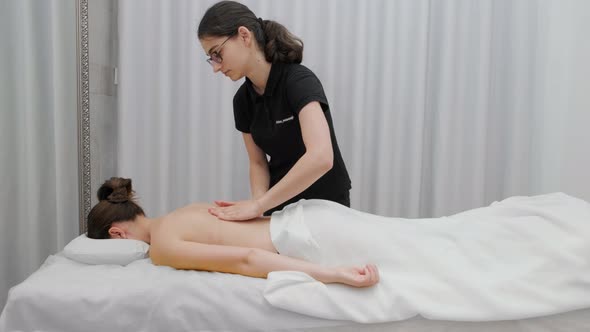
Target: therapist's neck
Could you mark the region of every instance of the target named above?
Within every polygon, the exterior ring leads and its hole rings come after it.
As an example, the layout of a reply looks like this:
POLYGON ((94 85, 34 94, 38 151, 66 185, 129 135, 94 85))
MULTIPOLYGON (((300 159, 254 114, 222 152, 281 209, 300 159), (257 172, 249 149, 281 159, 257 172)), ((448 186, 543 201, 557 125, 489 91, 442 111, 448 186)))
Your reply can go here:
POLYGON ((256 54, 251 65, 251 69, 247 75, 246 75, 254 85, 256 91, 260 94, 264 93, 270 72, 271 67, 271 63, 266 61, 264 54, 260 51, 256 53, 256 54))

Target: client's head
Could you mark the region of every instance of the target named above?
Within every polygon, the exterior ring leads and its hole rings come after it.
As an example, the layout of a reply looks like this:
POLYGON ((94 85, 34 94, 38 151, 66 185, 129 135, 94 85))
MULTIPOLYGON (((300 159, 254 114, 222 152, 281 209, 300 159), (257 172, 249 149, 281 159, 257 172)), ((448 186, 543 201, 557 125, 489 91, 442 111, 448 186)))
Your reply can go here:
POLYGON ((108 180, 98 189, 97 194, 99 202, 91 210, 88 216, 88 226, 87 237, 96 239, 123 238, 141 239, 144 235, 134 221, 140 216, 146 216, 143 210, 134 200, 134 192, 132 189, 131 179, 119 178, 113 177, 108 180))

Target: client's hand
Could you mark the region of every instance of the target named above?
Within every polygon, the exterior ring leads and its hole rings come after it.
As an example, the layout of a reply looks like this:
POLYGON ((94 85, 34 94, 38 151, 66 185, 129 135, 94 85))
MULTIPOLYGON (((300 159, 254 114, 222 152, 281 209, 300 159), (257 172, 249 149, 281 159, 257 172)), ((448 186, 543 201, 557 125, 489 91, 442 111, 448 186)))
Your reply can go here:
POLYGON ((248 220, 261 216, 264 212, 261 205, 255 200, 246 200, 244 201, 233 202, 227 201, 215 201, 216 207, 209 208, 208 212, 213 215, 220 219, 233 221, 248 220))
POLYGON ((373 264, 368 264, 363 267, 336 267, 336 282, 342 283, 356 287, 367 287, 372 286, 379 282, 379 272, 377 266, 373 264))

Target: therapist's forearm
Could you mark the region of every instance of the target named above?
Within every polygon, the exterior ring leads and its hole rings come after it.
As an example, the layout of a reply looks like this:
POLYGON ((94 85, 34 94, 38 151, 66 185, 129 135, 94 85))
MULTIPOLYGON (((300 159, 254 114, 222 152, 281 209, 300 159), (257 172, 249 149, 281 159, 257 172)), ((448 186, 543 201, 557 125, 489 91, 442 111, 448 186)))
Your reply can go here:
POLYGON ((332 168, 333 158, 331 154, 313 153, 306 152, 295 164, 287 174, 275 185, 267 191, 264 195, 257 199, 264 211, 266 211, 290 199, 305 190, 332 168))
POLYGON ((253 199, 257 199, 261 197, 268 191, 270 180, 270 176, 268 166, 266 163, 261 163, 251 162, 249 171, 250 183, 251 195, 253 199))

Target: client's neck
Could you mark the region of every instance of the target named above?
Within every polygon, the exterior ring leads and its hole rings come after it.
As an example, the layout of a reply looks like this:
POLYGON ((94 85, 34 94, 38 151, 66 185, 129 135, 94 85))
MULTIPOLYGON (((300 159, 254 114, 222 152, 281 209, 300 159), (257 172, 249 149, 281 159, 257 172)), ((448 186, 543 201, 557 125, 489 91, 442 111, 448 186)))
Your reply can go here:
POLYGON ((140 240, 150 244, 151 240, 151 231, 152 227, 151 227, 153 223, 151 218, 146 217, 142 215, 138 215, 134 221, 135 224, 137 228, 136 229, 138 240, 140 240))

